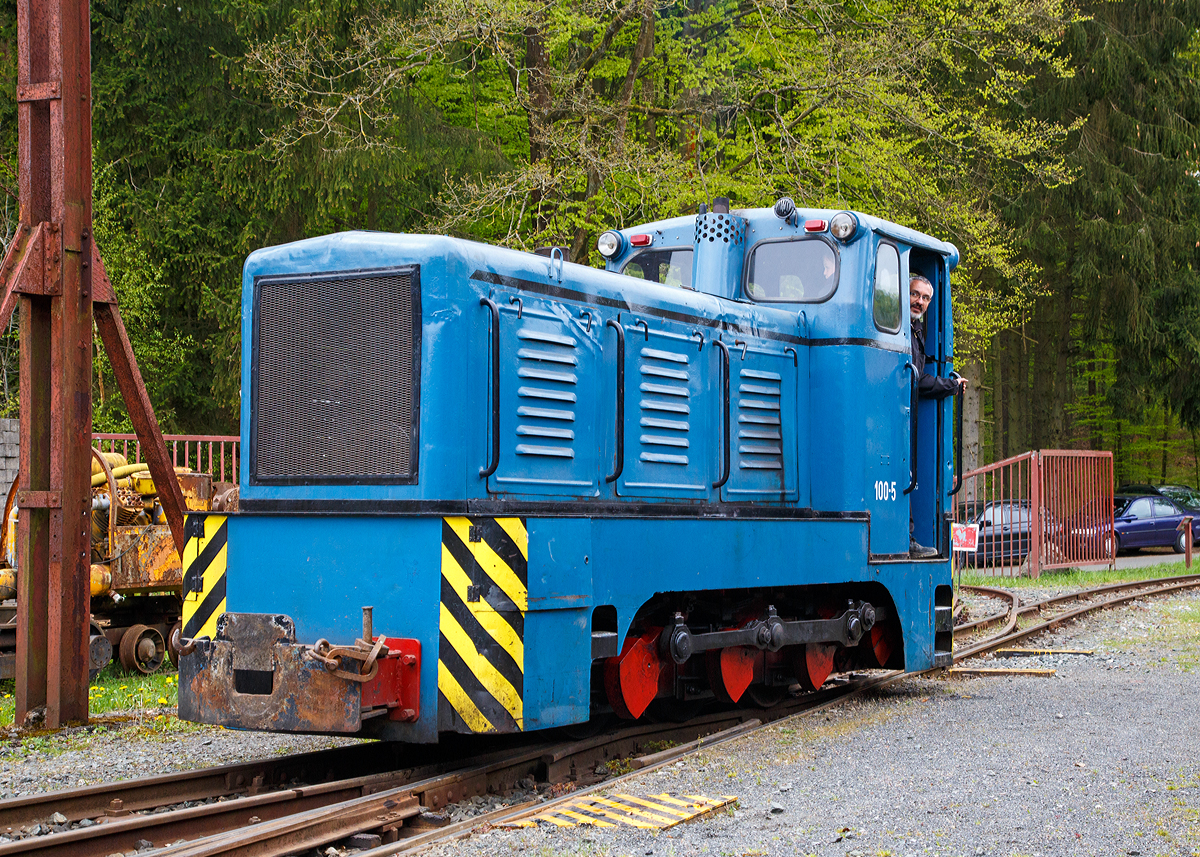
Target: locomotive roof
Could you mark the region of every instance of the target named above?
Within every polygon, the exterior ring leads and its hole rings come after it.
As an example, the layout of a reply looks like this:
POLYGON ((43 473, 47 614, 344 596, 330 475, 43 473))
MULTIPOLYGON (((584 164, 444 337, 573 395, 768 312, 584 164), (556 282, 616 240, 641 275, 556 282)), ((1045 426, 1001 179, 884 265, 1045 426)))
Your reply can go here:
MULTIPOLYGON (((960 260, 960 252, 955 245, 914 229, 862 212, 844 209, 797 208, 796 213, 800 222, 809 219, 822 219, 827 221, 840 212, 846 211, 854 216, 862 227, 879 235, 889 237, 909 245, 934 252, 945 257, 949 268, 953 270, 960 260)), ((686 215, 613 230, 627 236, 652 231, 667 233, 691 227, 697 215, 686 215)), ((781 223, 773 208, 742 208, 729 211, 760 227, 781 223)))

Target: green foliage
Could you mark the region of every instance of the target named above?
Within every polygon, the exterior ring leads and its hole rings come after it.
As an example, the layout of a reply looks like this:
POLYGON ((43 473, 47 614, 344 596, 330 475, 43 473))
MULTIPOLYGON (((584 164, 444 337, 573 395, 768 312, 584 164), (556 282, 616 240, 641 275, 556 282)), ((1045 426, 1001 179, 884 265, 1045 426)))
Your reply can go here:
MULTIPOLYGON (((1194 281, 1197 197, 1195 139, 1200 113, 1193 41, 1200 0, 1073 2, 1066 0, 866 0, 862 2, 746 0, 529 2, 525 0, 337 0, 319 5, 286 0, 230 0, 190 7, 134 0, 98 0, 92 5, 96 233, 160 421, 168 431, 234 432, 239 421, 241 262, 258 247, 338 230, 442 231, 522 248, 564 244, 575 261, 599 262, 591 248, 600 230, 685 213, 718 195, 742 205, 764 205, 786 193, 804 205, 865 210, 954 241, 964 250, 954 289, 958 354, 982 356, 998 331, 1015 329, 1066 293, 1065 323, 1037 337, 1073 349, 1053 370, 1070 377, 1049 396, 1032 381, 1025 388, 1063 412, 1065 390, 1087 383, 1070 367, 1105 354, 1104 403, 1076 402, 1075 418, 1110 423, 1164 407, 1193 427, 1200 415, 1200 289, 1194 281)), ((10 82, 0 100, 0 240, 15 224, 15 3, 0 5, 0 72, 10 82)), ((128 417, 98 348, 95 425, 99 431, 127 428, 128 417)), ((14 413, 15 335, 0 335, 0 393, 14 413)))
POLYGON ((1082 16, 1067 26, 1057 56, 1071 72, 1028 88, 1028 115, 1070 124, 1066 163, 1078 180, 1066 185, 1025 191, 1011 200, 1004 214, 1020 237, 1020 252, 1043 272, 1043 299, 1034 313, 1062 320, 1056 327, 1035 327, 1034 397, 1054 400, 1061 410, 1068 390, 1039 389, 1038 377, 1073 374, 1081 396, 1072 407, 1095 444, 1115 420, 1141 422, 1149 409, 1167 409, 1190 428, 1200 427, 1200 284, 1197 274, 1200 194, 1196 148, 1200 138, 1200 85, 1196 73, 1196 30, 1200 23, 1200 4, 1195 0, 1082 2, 1082 16), (1097 400, 1096 367, 1108 375, 1097 400))
POLYGON ((747 205, 765 204, 786 193, 814 206, 860 208, 970 242, 967 295, 986 292, 977 273, 997 269, 1007 278, 1028 279, 1033 269, 1013 257, 1012 242, 989 203, 997 189, 1063 181, 1069 177, 1054 149, 1068 129, 1019 115, 1011 103, 1028 80, 1065 73, 1052 51, 1057 32, 1071 16, 1056 2, 975 4, 869 2, 852 6, 816 1, 799 4, 719 2, 657 5, 641 1, 532 4, 519 0, 432 0, 417 18, 401 15, 363 18, 346 47, 313 38, 299 44, 280 38, 258 46, 249 58, 269 82, 273 98, 294 110, 296 122, 273 138, 282 150, 312 138, 340 151, 393 146, 391 106, 399 92, 423 97, 445 122, 464 122, 506 156, 511 167, 450 182, 438 202, 437 228, 521 247, 567 244, 575 261, 584 261, 599 230, 692 211, 697 203, 722 194, 747 205), (464 116, 461 92, 483 93, 486 112, 464 116))

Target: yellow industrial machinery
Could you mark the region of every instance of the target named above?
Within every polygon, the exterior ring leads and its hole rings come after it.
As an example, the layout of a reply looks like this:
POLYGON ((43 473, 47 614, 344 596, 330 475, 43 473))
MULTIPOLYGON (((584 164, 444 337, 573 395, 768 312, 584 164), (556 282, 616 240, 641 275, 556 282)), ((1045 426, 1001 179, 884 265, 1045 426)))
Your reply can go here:
MULTIPOLYGON (((181 613, 182 570, 178 553, 158 499, 158 491, 145 463, 129 463, 120 453, 93 451, 92 473, 91 584, 92 609, 91 666, 93 674, 110 661, 115 651, 124 669, 145 673, 156 672, 168 656, 174 660, 174 649, 167 642, 178 632, 181 613)), ((8 496, 0 538, 0 678, 11 677, 15 648, 15 600, 20 563, 16 553, 17 510, 13 507, 18 485, 15 480, 8 496)), ((210 475, 176 467, 176 475, 189 511, 209 511, 212 505, 213 485, 210 475)), ((236 497, 221 499, 223 504, 236 504, 236 497)))

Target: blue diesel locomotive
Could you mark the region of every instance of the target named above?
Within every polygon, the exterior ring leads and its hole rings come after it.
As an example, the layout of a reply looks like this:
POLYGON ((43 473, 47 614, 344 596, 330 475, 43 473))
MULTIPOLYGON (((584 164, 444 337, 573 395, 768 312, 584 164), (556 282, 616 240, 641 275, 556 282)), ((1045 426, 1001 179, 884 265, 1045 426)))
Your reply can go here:
POLYGON ((950 663, 952 638, 948 511, 955 482, 950 402, 916 399, 907 290, 910 272, 924 274, 936 288, 926 319, 927 372, 950 373, 952 345, 949 274, 959 259, 955 246, 861 213, 798 209, 785 197, 772 208, 733 210, 721 198, 698 213, 601 235, 606 271, 564 262, 560 249, 534 255, 442 236, 347 232, 256 251, 244 266, 240 502, 238 512, 188 518, 179 710, 185 720, 256 729, 348 733, 412 742, 434 742, 441 732, 500 733, 573 725, 608 710, 624 718, 704 700, 776 702, 796 686, 818 689, 833 671, 877 667, 919 670, 950 663), (935 558, 910 557, 910 531, 919 543, 939 547, 935 558))

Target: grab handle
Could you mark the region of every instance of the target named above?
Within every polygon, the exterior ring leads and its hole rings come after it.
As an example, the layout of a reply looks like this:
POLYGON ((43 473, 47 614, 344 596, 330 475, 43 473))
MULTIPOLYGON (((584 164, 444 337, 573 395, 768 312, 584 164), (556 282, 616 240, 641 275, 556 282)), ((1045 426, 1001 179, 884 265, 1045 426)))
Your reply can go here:
POLYGON ((918 413, 918 392, 919 376, 917 368, 913 363, 909 362, 905 366, 911 373, 912 377, 910 393, 911 399, 911 425, 910 448, 910 483, 903 493, 907 495, 917 487, 918 413))
MULTIPOLYGON (((949 496, 955 496, 962 487, 963 477, 963 427, 965 404, 965 400, 960 386, 959 390, 954 397, 957 401, 957 412, 955 433, 957 446, 955 456, 955 479, 954 488, 949 492, 949 496)), ((949 374, 953 380, 958 381, 960 377, 955 371, 949 374)))
POLYGON ((722 470, 719 479, 712 484, 713 489, 720 489, 727 481, 730 474, 730 356, 729 347, 719 339, 714 338, 713 344, 721 349, 722 355, 722 398, 723 402, 721 419, 723 428, 722 470))
POLYGON ((480 306, 487 306, 490 311, 490 326, 492 343, 491 356, 491 403, 492 407, 491 422, 491 452, 488 466, 479 468, 479 478, 487 478, 495 472, 499 464, 500 448, 500 412, 499 393, 500 375, 499 306, 488 297, 481 297, 480 306))
POLYGON ((617 480, 623 472, 624 456, 624 402, 625 370, 625 337, 623 328, 619 321, 612 319, 608 319, 605 324, 612 327, 616 331, 617 341, 617 356, 616 363, 617 367, 616 412, 616 458, 615 469, 613 473, 605 477, 605 483, 611 483, 617 480))

